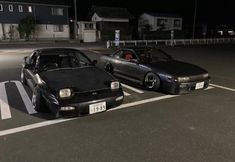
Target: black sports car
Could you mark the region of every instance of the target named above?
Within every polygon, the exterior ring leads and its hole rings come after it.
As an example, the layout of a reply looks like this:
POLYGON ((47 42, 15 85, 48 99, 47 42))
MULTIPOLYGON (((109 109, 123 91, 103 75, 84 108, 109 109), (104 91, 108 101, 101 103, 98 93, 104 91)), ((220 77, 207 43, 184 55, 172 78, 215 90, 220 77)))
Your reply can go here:
POLYGON ((118 81, 110 74, 94 66, 98 61, 91 61, 85 54, 78 50, 66 48, 51 48, 47 49, 43 49, 35 50, 29 57, 25 57, 21 75, 21 81, 32 89, 33 93, 32 98, 32 103, 35 110, 40 111, 45 110, 46 107, 54 113, 56 117, 65 116, 71 116, 85 114, 92 114, 105 111, 110 108, 120 105, 123 100, 123 91, 118 81))
POLYGON ((187 93, 194 90, 204 89, 208 87, 210 80, 210 78, 207 71, 195 65, 175 60, 169 55, 161 49, 155 50, 149 48, 121 48, 114 53, 105 55, 101 57, 101 61, 105 70, 114 75, 123 79, 143 85, 148 89, 151 89, 156 91, 160 89, 168 93, 174 94, 178 94, 187 93))

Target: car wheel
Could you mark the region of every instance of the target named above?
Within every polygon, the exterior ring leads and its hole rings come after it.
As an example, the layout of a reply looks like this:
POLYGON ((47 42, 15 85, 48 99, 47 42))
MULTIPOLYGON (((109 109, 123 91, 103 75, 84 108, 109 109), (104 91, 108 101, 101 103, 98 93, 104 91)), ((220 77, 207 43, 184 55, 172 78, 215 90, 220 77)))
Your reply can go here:
POLYGON ((109 63, 108 62, 105 66, 105 71, 111 74, 113 74, 113 68, 111 64, 109 63))
POLYGON ((150 72, 146 74, 144 80, 144 85, 147 89, 158 90, 160 86, 161 80, 160 82, 160 78, 155 74, 156 73, 150 72))
POLYGON ((25 85, 27 85, 27 82, 24 74, 22 70, 21 75, 21 82, 25 85))
POLYGON ((33 90, 32 100, 32 104, 34 109, 39 112, 45 111, 46 110, 45 107, 44 101, 42 97, 38 87, 36 86, 33 90))

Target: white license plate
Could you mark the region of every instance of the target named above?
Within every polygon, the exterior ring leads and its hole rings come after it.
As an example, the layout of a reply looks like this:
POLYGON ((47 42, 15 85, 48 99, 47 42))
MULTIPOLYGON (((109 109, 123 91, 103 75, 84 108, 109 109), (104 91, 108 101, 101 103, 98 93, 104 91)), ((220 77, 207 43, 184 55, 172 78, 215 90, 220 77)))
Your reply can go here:
POLYGON ((99 102, 101 103, 90 104, 89 107, 89 114, 92 114, 102 112, 106 110, 106 102, 99 102))
POLYGON ((198 82, 200 83, 196 83, 196 85, 195 89, 202 89, 204 86, 204 82, 198 82))

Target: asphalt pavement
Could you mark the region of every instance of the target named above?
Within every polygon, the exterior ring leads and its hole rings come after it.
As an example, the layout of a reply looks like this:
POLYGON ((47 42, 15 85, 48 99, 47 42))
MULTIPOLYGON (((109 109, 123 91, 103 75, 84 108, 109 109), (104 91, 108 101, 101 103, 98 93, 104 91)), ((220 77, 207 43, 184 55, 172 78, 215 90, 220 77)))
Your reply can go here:
MULTIPOLYGON (((32 49, 38 47, 26 47, 5 49, 0 49, 0 87, 1 95, 0 130, 0 162, 36 161, 55 162, 64 161, 79 161, 86 162, 99 161, 103 162, 107 161, 128 162, 147 161, 151 162, 156 161, 173 162, 171 161, 188 162, 208 161, 215 162, 231 162, 235 161, 235 70, 235 45, 215 45, 209 46, 169 47, 162 48, 167 52, 177 59, 189 62, 200 66, 208 70, 212 78, 212 82, 208 89, 184 95, 170 95, 159 92, 148 91, 130 84, 123 84, 123 88, 125 92, 124 104, 111 111, 82 117, 63 119, 55 119, 49 114, 33 112, 30 109, 30 104, 31 92, 19 82, 20 76, 21 64, 24 56, 29 55, 32 49)), ((102 54, 114 51, 100 46, 95 46, 82 47, 72 46, 75 48, 79 48, 93 59, 99 59, 102 54)))

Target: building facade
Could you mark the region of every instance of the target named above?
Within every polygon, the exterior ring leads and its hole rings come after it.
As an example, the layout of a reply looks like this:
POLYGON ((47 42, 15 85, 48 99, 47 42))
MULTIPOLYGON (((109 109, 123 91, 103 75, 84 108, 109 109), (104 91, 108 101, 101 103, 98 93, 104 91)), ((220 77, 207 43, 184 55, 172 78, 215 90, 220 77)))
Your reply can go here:
POLYGON ((120 39, 131 39, 132 35, 131 37, 132 32, 130 26, 129 21, 134 18, 128 11, 127 9, 123 8, 105 7, 97 6, 93 6, 89 15, 91 19, 91 21, 96 22, 96 27, 101 38, 101 40, 107 41, 108 40, 114 40, 115 34, 115 30, 119 30, 120 32, 120 39))
POLYGON ((31 0, 22 0, 20 1, 12 0, 0 1, 0 39, 4 40, 5 39, 21 39, 18 30, 18 26, 21 20, 29 16, 33 18, 36 26, 36 29, 32 36, 32 39, 69 39, 69 29, 68 10, 69 6, 64 3, 59 3, 47 1, 45 4, 39 1, 31 0))
POLYGON ((145 30, 152 31, 163 30, 161 31, 174 30, 182 30, 182 26, 183 18, 179 16, 170 14, 149 13, 148 13, 144 13, 140 15, 138 22, 138 31, 140 32, 145 30))

